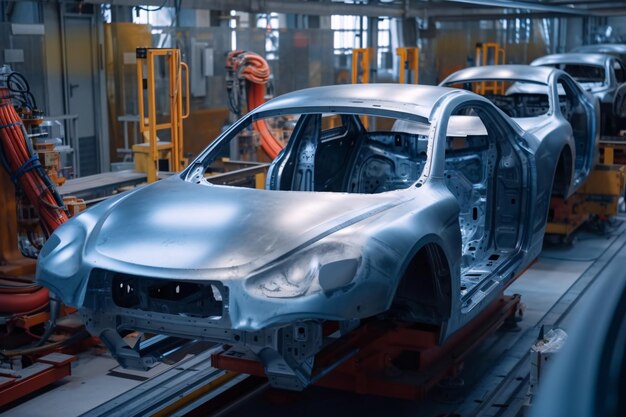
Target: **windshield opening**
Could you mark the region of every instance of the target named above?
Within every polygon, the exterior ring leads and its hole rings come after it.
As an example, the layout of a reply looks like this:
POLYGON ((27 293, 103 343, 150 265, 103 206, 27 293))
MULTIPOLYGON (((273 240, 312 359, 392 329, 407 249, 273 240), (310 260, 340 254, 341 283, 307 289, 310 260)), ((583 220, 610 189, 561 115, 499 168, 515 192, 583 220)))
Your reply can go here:
POLYGON ((575 80, 580 83, 588 84, 592 83, 597 84, 601 84, 605 83, 605 71, 603 67, 594 65, 564 63, 545 65, 560 69, 567 73, 575 80))
MULTIPOLYGON (((270 190, 363 193, 369 194, 408 188, 418 180, 422 174, 427 155, 429 124, 405 117, 377 116, 370 114, 348 113, 298 113, 264 117, 240 125, 223 135, 201 163, 205 167, 204 178, 209 183, 222 184, 223 174, 229 171, 230 167, 256 163, 269 163, 264 188, 270 190), (255 127, 261 119, 276 140, 283 146, 283 150, 273 159, 269 158, 259 145, 261 138, 255 127)), ((259 188, 259 184, 253 181, 247 186, 259 188)))
POLYGON ((459 88, 474 92, 483 96, 489 100, 497 107, 510 117, 515 118, 520 118, 535 117, 547 114, 550 110, 550 106, 547 88, 546 84, 524 80, 483 79, 475 80, 447 84, 446 87, 459 88))

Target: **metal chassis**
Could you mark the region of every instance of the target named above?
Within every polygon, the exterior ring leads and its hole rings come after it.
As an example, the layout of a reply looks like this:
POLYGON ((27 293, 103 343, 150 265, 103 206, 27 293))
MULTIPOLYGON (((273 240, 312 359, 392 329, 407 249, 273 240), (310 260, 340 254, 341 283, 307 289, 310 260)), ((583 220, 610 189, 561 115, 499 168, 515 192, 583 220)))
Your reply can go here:
MULTIPOLYGON (((316 385, 349 391, 361 394, 370 394, 405 399, 421 399, 438 382, 444 378, 458 374, 465 356, 503 325, 507 320, 515 318, 520 306, 521 295, 506 296, 502 294, 478 316, 450 338, 442 345, 437 345, 438 329, 375 319, 367 322, 335 342, 325 347, 316 355, 312 378, 316 385), (418 360, 410 370, 401 369, 394 362, 400 355, 407 352, 412 353, 418 360)), ((264 368, 257 358, 241 349, 225 346, 224 350, 212 356, 212 365, 218 368, 265 377, 264 368)))

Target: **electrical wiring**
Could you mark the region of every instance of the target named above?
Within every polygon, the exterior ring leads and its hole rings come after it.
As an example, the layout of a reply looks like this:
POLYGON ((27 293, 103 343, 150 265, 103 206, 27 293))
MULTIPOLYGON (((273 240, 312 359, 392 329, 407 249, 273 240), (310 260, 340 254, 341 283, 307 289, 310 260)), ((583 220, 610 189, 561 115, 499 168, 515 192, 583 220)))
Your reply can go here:
MULTIPOLYGON (((13 105, 15 101, 22 105, 20 111, 30 117, 39 118, 39 113, 34 95, 30 92, 30 85, 24 76, 16 72, 3 72, 1 80, 5 82, 0 87, 0 161, 15 184, 16 188, 21 190, 38 214, 41 227, 46 237, 50 236, 56 228, 69 219, 64 203, 54 184, 42 166, 20 116, 13 105)), ((51 318, 45 332, 38 343, 44 344, 56 326, 56 315, 58 311, 58 302, 52 299, 48 289, 31 283, 3 280, 0 286, 0 313, 17 314, 24 314, 41 309, 50 304, 51 318)))
POLYGON ((15 95, 21 95, 22 97, 20 101, 27 107, 32 110, 37 108, 36 100, 34 96, 30 90, 30 86, 28 82, 25 77, 21 74, 17 72, 11 72, 7 77, 6 83, 9 90, 12 94, 12 98, 16 99, 15 95))
MULTIPOLYGON (((69 219, 64 207, 63 202, 54 185, 45 172, 39 161, 26 132, 22 121, 8 98, 4 98, 0 102, 0 149, 3 161, 7 163, 12 180, 22 188, 31 204, 35 207, 39 215, 42 228, 47 238, 59 226, 69 219)), ((0 94, 3 98, 6 94, 0 94)))
MULTIPOLYGON (((246 81, 245 86, 247 94, 247 110, 250 111, 259 106, 265 102, 265 86, 270 77, 270 69, 266 60, 258 54, 240 50, 229 52, 226 62, 227 73, 228 73, 227 85, 229 104, 234 113, 239 116, 241 111, 240 106, 239 93, 240 89, 244 87, 242 80, 246 81)), ((260 142, 262 150, 273 160, 284 147, 274 136, 264 120, 258 120, 253 123, 254 127, 260 134, 260 142)))

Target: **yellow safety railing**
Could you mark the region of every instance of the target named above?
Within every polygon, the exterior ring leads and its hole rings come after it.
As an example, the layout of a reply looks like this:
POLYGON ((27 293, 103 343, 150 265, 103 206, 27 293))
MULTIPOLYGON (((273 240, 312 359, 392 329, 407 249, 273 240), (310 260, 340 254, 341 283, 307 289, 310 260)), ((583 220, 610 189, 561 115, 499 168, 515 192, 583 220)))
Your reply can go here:
POLYGON ((353 49, 352 60, 352 84, 361 83, 369 83, 370 67, 370 53, 371 53, 369 48, 357 48, 353 49))
MULTIPOLYGON (((475 53, 475 66, 494 65, 500 65, 505 63, 505 50, 501 47, 499 43, 493 42, 488 42, 484 43, 477 43, 475 53)), ((490 81, 481 81, 476 87, 476 93, 483 95, 488 93, 504 95, 504 82, 490 81)))
POLYGON ((144 139, 144 143, 133 146, 136 169, 146 172, 148 182, 153 182, 158 179, 159 165, 159 159, 168 159, 170 172, 179 172, 186 166, 186 160, 183 156, 183 119, 187 118, 190 112, 189 75, 188 65, 181 61, 179 49, 171 48, 138 48, 136 52, 137 60, 137 70, 139 114, 139 127, 144 139), (169 82, 169 122, 163 123, 157 123, 156 83, 155 62, 158 57, 165 57, 165 68, 169 82), (170 141, 159 141, 157 133, 162 130, 170 130, 170 141), (144 66, 147 95, 147 120, 145 114, 144 90, 144 66), (183 72, 185 76, 185 112, 183 112, 183 72))
POLYGON ((408 83, 418 84, 419 80, 419 48, 415 47, 400 47, 395 50, 400 59, 399 74, 399 83, 403 84, 406 83, 408 77, 408 83))

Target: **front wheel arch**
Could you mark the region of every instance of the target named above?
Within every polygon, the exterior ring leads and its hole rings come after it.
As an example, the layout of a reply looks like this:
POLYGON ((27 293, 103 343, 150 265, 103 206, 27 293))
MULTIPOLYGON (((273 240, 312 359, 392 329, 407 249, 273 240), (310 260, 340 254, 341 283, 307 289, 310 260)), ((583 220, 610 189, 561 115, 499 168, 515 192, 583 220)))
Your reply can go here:
POLYGON ((394 315, 401 319, 439 326, 451 316, 452 304, 452 292, 451 269, 445 253, 441 246, 434 242, 429 242, 420 247, 408 263, 397 286, 392 308, 394 315))

